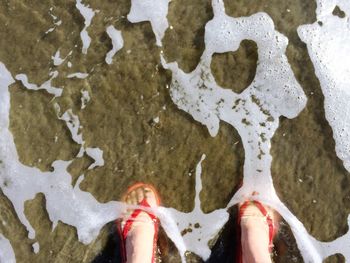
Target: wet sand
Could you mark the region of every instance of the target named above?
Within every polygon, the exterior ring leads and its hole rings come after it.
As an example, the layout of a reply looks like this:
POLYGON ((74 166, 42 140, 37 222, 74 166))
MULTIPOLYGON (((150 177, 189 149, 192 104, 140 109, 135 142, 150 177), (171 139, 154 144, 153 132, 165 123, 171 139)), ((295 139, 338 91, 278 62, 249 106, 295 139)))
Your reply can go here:
MULTIPOLYGON (((21 162, 47 172, 55 159, 71 160, 75 157, 81 147, 72 141, 66 125, 56 117, 53 105, 58 102, 63 112, 71 107, 78 116, 83 127, 82 133, 88 147, 100 147, 104 152, 105 166, 87 171, 92 160, 86 157, 75 160, 70 167, 74 183, 80 174, 86 174, 80 188, 92 193, 99 202, 118 200, 126 187, 137 181, 146 181, 158 187, 164 205, 184 211, 192 211, 194 203, 194 169, 203 152, 208 156, 203 163, 202 209, 207 212, 226 206, 243 177, 244 152, 237 131, 223 122, 216 138, 210 137, 208 131, 172 103, 166 85, 170 83, 171 75, 160 66, 159 49, 155 44, 155 38, 149 23, 130 24, 125 17, 130 9, 130 1, 88 1, 92 8, 99 10, 88 29, 92 42, 86 56, 81 53, 80 31, 83 27, 83 19, 72 1, 15 1, 0 2, 0 47, 0 59, 13 74, 26 73, 31 83, 41 84, 48 79, 49 67, 54 68, 51 57, 59 48, 63 57, 72 49, 72 69, 65 65, 58 68, 60 75, 52 84, 64 87, 63 96, 54 100, 44 91, 28 91, 17 81, 11 88, 11 108, 10 123, 21 162), (111 49, 111 42, 104 29, 112 24, 123 33, 124 47, 115 55, 112 66, 104 62, 106 53, 111 49), (89 90, 92 100, 84 110, 80 110, 81 89, 89 90), (48 11, 53 6, 53 12, 63 23, 48 35, 43 33, 54 25, 48 11), (78 72, 90 72, 86 80, 66 79, 67 73, 78 72), (156 117, 160 119, 159 123, 153 122, 156 117)), ((347 231, 347 215, 350 211, 349 174, 335 154, 332 131, 324 117, 323 96, 305 46, 297 36, 296 30, 299 25, 314 22, 316 4, 312 1, 246 1, 225 1, 226 13, 234 17, 251 15, 259 11, 267 12, 273 18, 277 30, 289 38, 287 56, 297 79, 308 97, 307 106, 296 119, 281 118, 279 127, 272 142, 272 173, 276 190, 281 199, 302 222, 312 235, 323 241, 333 240, 347 231)), ((0 207, 0 219, 6 221, 7 225, 0 225, 0 232, 11 241, 18 262, 91 262, 105 246, 113 231, 113 224, 107 225, 96 240, 88 246, 78 242, 75 229, 60 222, 53 232, 45 207, 45 197, 41 195, 26 203, 26 215, 36 231, 40 252, 34 255, 24 226, 20 224, 9 201, 1 192, 0 207)), ((204 48, 204 25, 213 17, 210 1, 198 0, 176 0, 170 4, 168 18, 174 29, 168 29, 163 41, 165 57, 169 61, 177 61, 182 69, 188 72, 194 69, 204 48)), ((220 86, 240 92, 248 85, 254 76, 256 61, 256 46, 250 42, 244 42, 238 51, 215 56, 211 67, 220 86)), ((275 262, 302 262, 288 227, 284 226, 278 242, 278 256, 275 262)), ((223 246, 234 239, 226 234, 234 232, 235 219, 233 208, 232 217, 214 248, 214 254, 224 250, 223 246)), ((169 251, 164 253, 164 262, 179 262, 171 242, 164 239, 169 251)), ((341 258, 334 257, 328 262, 341 262, 341 258)), ((192 255, 190 262, 202 262, 192 255)))

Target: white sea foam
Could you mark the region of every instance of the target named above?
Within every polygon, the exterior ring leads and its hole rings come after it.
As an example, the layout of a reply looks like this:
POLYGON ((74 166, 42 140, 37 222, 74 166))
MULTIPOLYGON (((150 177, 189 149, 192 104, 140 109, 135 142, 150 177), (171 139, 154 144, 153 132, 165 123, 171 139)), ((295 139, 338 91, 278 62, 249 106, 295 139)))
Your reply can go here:
POLYGON ((186 251, 191 251, 202 257, 204 260, 208 259, 211 253, 208 243, 212 238, 216 236, 225 223, 227 222, 229 215, 225 209, 219 209, 207 214, 203 213, 201 209, 200 199, 199 195, 202 189, 201 173, 202 173, 201 163, 205 159, 205 155, 203 155, 200 161, 197 165, 196 170, 195 203, 193 211, 189 213, 184 213, 172 208, 165 209, 161 207, 158 215, 161 221, 163 227, 169 237, 176 245, 182 258, 183 262, 185 262, 184 256, 186 251))
POLYGON ((160 118, 158 116, 154 118, 153 117, 153 122, 157 124, 160 122, 160 118))
MULTIPOLYGON (((271 140, 278 126, 279 117, 284 116, 290 118, 296 117, 306 104, 306 98, 300 86, 296 80, 285 56, 285 52, 288 42, 286 38, 275 30, 272 19, 266 13, 258 13, 249 17, 233 18, 225 15, 223 0, 212 0, 214 18, 206 24, 205 33, 205 48, 199 64, 193 72, 187 74, 180 69, 177 63, 167 63, 162 56, 162 63, 164 67, 171 70, 173 75, 170 93, 173 101, 181 109, 191 114, 193 118, 207 127, 211 135, 215 136, 218 132, 220 120, 224 121, 235 127, 241 137, 245 152, 244 174, 243 185, 227 205, 228 208, 247 199, 259 200, 277 210, 290 225, 305 262, 321 262, 326 257, 335 253, 341 253, 349 260, 349 251, 350 239, 348 234, 332 242, 324 243, 318 241, 308 234, 302 223, 297 219, 279 199, 274 189, 270 170, 272 158, 270 154, 271 140), (210 66, 213 53, 222 53, 237 50, 243 39, 253 40, 258 45, 258 62, 255 79, 242 93, 238 94, 218 86, 211 72, 210 66), (344 245, 338 246, 343 241, 344 245)), ((184 244, 178 243, 179 250, 184 244)))
POLYGON ((61 51, 57 50, 54 56, 51 57, 55 66, 57 66, 61 65, 64 61, 66 59, 62 59, 60 56, 60 52, 61 51))
POLYGON ((18 80, 22 82, 23 86, 24 86, 28 89, 33 90, 45 90, 49 93, 54 95, 55 97, 59 97, 62 95, 63 89, 61 88, 57 88, 52 86, 52 80, 56 78, 58 75, 58 71, 52 71, 54 72, 50 72, 50 74, 51 78, 42 84, 43 85, 38 86, 35 84, 29 83, 27 75, 23 74, 19 74, 15 76, 16 80, 18 80))
POLYGON ((104 165, 103 152, 100 148, 86 148, 86 154, 94 160, 94 164, 93 162, 88 168, 90 170, 94 169, 96 167, 100 167, 104 165))
MULTIPOLYGON (((191 251, 206 259, 210 254, 208 243, 219 231, 228 219, 227 209, 233 205, 246 199, 257 199, 276 209, 290 225, 305 262, 320 262, 329 255, 341 253, 350 261, 350 232, 331 242, 321 242, 309 235, 303 225, 278 198, 273 186, 270 171, 272 157, 269 152, 271 145, 271 139, 278 126, 278 120, 281 115, 292 119, 304 108, 306 101, 304 93, 296 80, 285 56, 285 50, 288 42, 286 38, 275 30, 273 22, 267 14, 259 13, 249 17, 233 18, 225 15, 223 1, 213 0, 214 18, 207 23, 205 31, 205 50, 197 68, 191 73, 184 73, 176 63, 168 63, 162 58, 163 67, 171 69, 173 76, 170 92, 174 103, 208 128, 209 133, 214 137, 218 132, 220 121, 224 121, 236 128, 242 139, 245 152, 244 177, 243 185, 230 201, 225 209, 220 209, 205 215, 200 208, 199 192, 201 191, 201 165, 204 155, 196 168, 196 193, 194 210, 189 213, 184 213, 171 208, 160 207, 154 211, 160 219, 163 227, 177 247, 184 263, 186 251, 191 251), (209 67, 213 54, 237 50, 240 44, 245 38, 257 42, 259 59, 255 79, 242 93, 238 94, 217 85, 209 67)), ((19 161, 12 135, 9 130, 9 120, 10 102, 9 87, 14 81, 9 71, 0 62, 0 158, 3 162, 0 167, 0 186, 3 192, 12 203, 20 221, 26 226, 30 238, 35 238, 35 232, 24 214, 24 202, 33 198, 40 192, 45 195, 47 211, 54 228, 59 220, 77 228, 79 240, 87 244, 95 238, 104 224, 119 217, 126 205, 120 202, 99 203, 90 193, 81 191, 79 185, 84 178, 82 174, 74 187, 67 168, 72 161, 56 161, 52 164, 53 172, 42 172, 36 168, 23 165, 19 161)), ((345 110, 346 106, 339 96, 347 96, 347 86, 339 82, 340 75, 333 69, 336 65, 330 57, 333 46, 346 53, 348 48, 343 46, 343 41, 347 40, 348 29, 343 21, 331 19, 328 12, 333 10, 335 1, 318 1, 318 19, 340 27, 342 34, 336 32, 333 38, 328 31, 317 30, 315 24, 299 28, 299 33, 307 44, 323 89, 335 81, 337 92, 331 93, 345 110), (335 40, 333 44, 318 45, 317 36, 324 42, 335 40), (313 51, 320 57, 313 58, 313 51), (322 52, 327 54, 324 58, 322 52), (323 59, 318 63, 319 58, 323 59)), ((128 19, 135 22, 150 21, 159 46, 167 26, 166 18, 169 1, 156 1, 151 7, 149 1, 142 2, 134 0, 128 19)), ((79 118, 70 109, 61 116, 58 103, 56 109, 59 118, 66 122, 74 141, 82 146, 78 157, 94 148, 85 148, 79 118)), ((103 165, 103 152, 97 147, 90 156, 94 156, 95 164, 103 165)), ((20 75, 18 79, 29 89, 37 90, 41 87, 28 83, 26 76, 20 75)), ((338 5, 348 13, 349 5, 343 1, 338 1, 338 5)), ((347 62, 341 62, 340 70, 345 74, 348 68, 347 62)), ((334 117, 341 113, 344 119, 345 111, 333 111, 334 117)), ((85 27, 89 26, 94 15, 90 13, 90 21, 85 27)), ((343 142, 336 138, 337 146, 343 142)), ((336 30, 326 24, 326 29, 336 30)), ((11 253, 9 246, 5 253, 11 253)), ((339 127, 337 123, 333 128, 339 127)))
POLYGON ((56 27, 61 25, 62 24, 62 20, 59 20, 57 16, 56 16, 51 13, 52 11, 52 10, 50 7, 49 14, 52 18, 53 19, 54 27, 48 29, 45 33, 46 34, 47 34, 54 31, 56 28, 56 27))
POLYGON ((53 28, 49 28, 46 32, 45 30, 45 34, 47 34, 54 31, 55 29, 55 27, 51 27, 53 28))
POLYGON ((67 168, 72 161, 64 161, 58 160, 52 163, 53 172, 42 172, 38 169, 34 167, 28 167, 19 162, 17 152, 12 135, 9 129, 10 96, 9 91, 9 87, 14 81, 10 73, 2 63, 0 64, 0 156, 2 163, 0 170, 0 186, 5 196, 11 201, 19 219, 29 232, 29 238, 35 238, 35 231, 27 219, 24 213, 24 201, 33 199, 37 193, 44 193, 46 202, 46 208, 50 219, 53 223, 53 229, 55 228, 59 220, 65 223, 76 227, 78 235, 80 241, 86 244, 92 241, 98 234, 102 226, 119 216, 124 207, 123 203, 117 202, 99 203, 90 193, 81 191, 79 185, 83 177, 73 188, 71 175, 67 172, 67 168))
POLYGON ((78 152, 77 157, 82 157, 85 153, 94 160, 94 164, 93 162, 88 168, 90 170, 96 167, 100 167, 104 165, 103 152, 100 148, 85 147, 85 141, 83 140, 82 127, 80 123, 79 117, 75 114, 73 113, 72 109, 67 110, 61 117, 60 108, 60 107, 56 102, 54 105, 56 113, 59 119, 65 121, 65 122, 67 126, 70 131, 72 138, 73 141, 81 146, 79 153, 78 152))
POLYGON ((88 91, 86 90, 81 90, 82 97, 81 98, 81 109, 85 109, 87 105, 87 104, 91 99, 91 98, 88 91))
POLYGON ((81 1, 82 0, 76 0, 76 6, 79 11, 84 18, 85 22, 84 23, 84 27, 81 32, 80 34, 83 45, 82 48, 82 52, 83 54, 87 54, 87 51, 90 45, 91 41, 91 39, 88 34, 87 29, 91 24, 91 22, 95 14, 95 11, 87 5, 82 4, 81 1))
POLYGON ((65 121, 67 126, 71 133, 73 141, 77 143, 78 144, 83 146, 85 142, 84 143, 82 135, 80 131, 81 128, 79 119, 77 115, 75 115, 71 109, 69 109, 59 118, 64 121, 65 121))
MULTIPOLYGON (((78 237, 80 241, 86 244, 92 241, 98 234, 101 228, 107 223, 119 217, 126 208, 125 203, 117 202, 99 203, 90 193, 81 191, 79 185, 85 176, 80 176, 75 186, 72 186, 72 177, 66 170, 72 161, 64 161, 58 160, 52 163, 53 172, 42 172, 37 168, 25 166, 19 162, 16 149, 12 135, 9 130, 9 122, 10 100, 9 87, 14 81, 10 73, 2 63, 0 63, 0 156, 2 163, 0 170, 0 186, 3 192, 12 203, 19 219, 29 232, 29 238, 35 238, 35 231, 24 214, 24 201, 33 199, 37 193, 44 193, 46 202, 46 208, 54 230, 59 220, 77 228, 78 237)), ((188 214, 180 212, 170 208, 160 208, 153 211, 158 214, 168 234, 177 244, 183 253, 180 255, 184 258, 184 252, 194 246, 190 242, 199 235, 203 235, 203 242, 195 241, 199 244, 203 243, 204 251, 200 252, 201 245, 193 249, 205 257, 210 253, 206 241, 217 233, 227 217, 227 212, 222 210, 207 214, 203 214, 200 209, 199 198, 199 193, 201 189, 200 176, 200 163, 197 168, 196 203, 194 211, 188 214), (197 223, 200 225, 199 229, 187 234, 183 240, 180 232, 197 223), (181 239, 183 246, 179 245, 181 239), (199 214, 202 218, 197 218, 199 214)), ((80 121, 69 109, 60 118, 65 121, 72 134, 72 139, 79 144, 84 145, 83 138, 79 131, 80 121)), ((99 165, 103 165, 102 151, 98 149, 86 149, 99 165)), ((56 113, 60 115, 59 105, 55 103, 56 113)), ((33 250, 38 251, 38 243, 34 243, 33 250)))
POLYGON ((323 93, 325 98, 324 103, 326 117, 333 130, 333 134, 336 144, 336 152, 338 156, 343 162, 346 169, 350 172, 350 74, 350 1, 322 0, 317 1, 317 22, 309 25, 303 25, 298 28, 298 33, 300 37, 307 45, 310 56, 315 68, 315 72, 320 82, 323 93), (332 12, 337 5, 345 12, 345 17, 341 18, 332 14, 332 12))
POLYGON ((109 37, 111 38, 112 42, 112 48, 107 54, 105 60, 107 64, 111 64, 113 56, 123 47, 124 43, 122 36, 121 31, 120 31, 116 29, 111 25, 112 26, 107 27, 106 31, 109 37))
POLYGON ((40 246, 38 242, 36 242, 32 245, 33 249, 33 251, 36 255, 39 251, 40 249, 40 246))
MULTIPOLYGON (((73 53, 72 49, 66 56, 66 57, 62 58, 61 59, 61 54, 59 50, 60 49, 58 49, 55 54, 55 55, 51 57, 55 66, 60 66, 66 59, 68 57, 71 56, 72 52, 73 53)), ((70 61, 69 63, 68 61, 68 67, 72 67, 70 66, 69 65, 70 61)))
POLYGON ((272 158, 269 153, 271 144, 270 140, 278 126, 279 116, 293 118, 303 109, 306 103, 306 98, 300 86, 296 80, 284 53, 288 42, 286 37, 275 31, 273 22, 267 14, 261 13, 242 18, 233 18, 226 15, 221 1, 213 1, 214 13, 214 18, 206 24, 205 33, 205 41, 206 47, 199 64, 193 72, 187 74, 182 71, 176 63, 167 63, 162 59, 164 67, 172 70, 173 76, 170 92, 173 101, 181 109, 191 114, 193 118, 206 126, 213 137, 217 134, 220 120, 227 122, 237 129, 242 139, 246 155, 244 169, 245 173, 244 182, 247 194, 253 190, 268 195, 274 193, 270 171, 270 167, 272 158), (219 87, 215 81, 210 68, 213 53, 221 53, 237 50, 243 39, 253 40, 257 43, 259 60, 254 81, 241 94, 237 94, 230 90, 219 87))
POLYGON ((154 33, 156 37, 156 43, 158 46, 162 46, 162 39, 164 36, 165 32, 169 25, 167 18, 168 10, 168 6, 171 0, 131 0, 131 9, 127 17, 130 22, 135 23, 146 21, 150 22, 154 33))
POLYGON ((84 79, 88 77, 90 75, 87 73, 75 72, 77 73, 72 73, 68 75, 67 74, 67 78, 73 78, 84 79))
POLYGON ((0 262, 7 263, 15 263, 16 261, 14 252, 10 243, 1 233, 0 235, 0 262))
MULTIPOLYGON (((325 99, 324 98, 325 115, 333 131, 333 135, 336 145, 335 149, 338 156, 343 162, 345 168, 350 172, 350 66, 350 23, 349 19, 350 9, 350 2, 342 0, 318 0, 316 13, 317 15, 317 21, 312 24, 300 26, 297 31, 300 37, 307 45, 308 51, 315 68, 315 72, 319 80, 325 99), (332 14, 336 6, 345 12, 345 17, 342 18, 332 14)), ((323 259, 331 255, 338 253, 343 254, 348 263, 350 260, 350 232, 332 242, 315 242, 323 259)), ((350 217, 348 217, 348 226, 350 223, 350 217)))

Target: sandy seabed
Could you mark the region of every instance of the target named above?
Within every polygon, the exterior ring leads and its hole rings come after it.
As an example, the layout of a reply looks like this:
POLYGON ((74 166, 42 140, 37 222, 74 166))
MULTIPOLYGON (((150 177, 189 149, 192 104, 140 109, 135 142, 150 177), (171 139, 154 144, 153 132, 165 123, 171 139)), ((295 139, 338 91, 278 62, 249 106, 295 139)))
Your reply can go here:
MULTIPOLYGON (((21 162, 26 165, 38 167, 42 171, 49 171, 54 160, 72 160, 81 147, 73 142, 65 123, 57 118, 54 107, 56 101, 63 112, 71 108, 79 117, 86 146, 102 148, 106 165, 92 170, 87 169, 92 162, 88 157, 76 158, 69 168, 74 183, 83 172, 86 176, 81 185, 82 190, 90 192, 100 203, 118 199, 127 187, 137 181, 145 181, 157 185, 164 205, 183 211, 192 211, 194 203, 194 170, 202 154, 206 154, 202 173, 203 189, 201 193, 202 209, 207 212, 225 207, 239 185, 243 176, 244 151, 237 132, 222 122, 218 135, 212 138, 205 127, 199 124, 173 104, 166 86, 170 84, 171 74, 162 68, 153 32, 149 23, 131 24, 126 18, 131 4, 129 0, 109 1, 85 1, 94 9, 99 10, 88 29, 92 41, 86 56, 81 53, 80 33, 84 22, 73 1, 48 1, 10 0, 0 2, 0 59, 13 75, 26 73, 31 83, 41 84, 47 80, 50 68, 60 71, 59 77, 52 82, 54 86, 64 87, 63 96, 55 99, 45 91, 28 91, 19 81, 11 86, 11 105, 10 124, 21 162), (111 42, 105 30, 111 24, 123 32, 124 46, 115 56, 111 65, 105 64, 105 55, 111 48, 111 42), (72 54, 62 66, 54 68, 51 57, 59 49, 63 57, 73 50, 72 54), (91 99, 84 111, 80 109, 81 89, 89 91, 91 99), (87 79, 66 79, 66 75, 73 72, 90 72, 87 79), (44 34, 54 24, 49 12, 50 7, 53 14, 63 22, 52 32, 44 34), (73 64, 70 69, 67 64, 68 59, 73 64), (159 122, 154 121, 159 116, 159 122)), ((277 30, 288 37, 289 43, 286 54, 296 77, 308 98, 307 106, 296 119, 282 119, 272 142, 272 174, 276 190, 281 199, 303 223, 310 234, 323 241, 333 240, 347 231, 346 220, 350 210, 349 175, 336 155, 332 131, 324 115, 323 96, 305 45, 298 37, 296 30, 299 25, 315 22, 315 1, 253 1, 227 1, 225 5, 227 14, 234 17, 247 16, 263 10, 272 17, 277 30)), ((75 229, 60 222, 54 231, 45 209, 45 197, 39 193, 34 200, 26 201, 25 212, 36 233, 36 239, 40 245, 40 252, 34 255, 31 245, 34 241, 27 238, 27 232, 18 219, 9 200, 0 192, 0 222, 0 232, 11 241, 18 262, 88 262, 101 260, 100 251, 111 253, 115 239, 113 223, 106 226, 96 240, 89 245, 84 245, 78 241, 75 229)), ((170 25, 163 40, 164 55, 168 61, 177 61, 184 71, 189 72, 197 65, 204 47, 204 25, 213 17, 210 0, 177 0, 170 3, 168 18, 170 25)), ((240 93, 254 78, 257 59, 256 44, 244 40, 237 52, 215 55, 211 66, 218 84, 240 93)), ((282 225, 276 248, 275 262, 302 262, 293 237, 287 225, 282 225)), ((212 262, 222 262, 222 254, 229 260, 234 246, 235 208, 230 219, 214 246, 212 262)), ((172 243, 163 234, 161 241, 163 262, 179 262, 179 257, 172 243)), ((333 256, 328 262, 342 262, 341 256, 333 256)), ((189 262, 202 262, 194 255, 189 255, 189 262)))

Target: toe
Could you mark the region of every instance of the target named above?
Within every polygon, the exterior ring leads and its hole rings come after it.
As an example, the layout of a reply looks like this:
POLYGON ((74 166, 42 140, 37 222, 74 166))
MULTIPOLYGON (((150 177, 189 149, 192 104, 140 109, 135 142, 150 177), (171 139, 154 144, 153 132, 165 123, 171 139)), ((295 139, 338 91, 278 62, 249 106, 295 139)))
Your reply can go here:
POLYGON ((137 205, 138 204, 137 195, 136 191, 132 191, 130 194, 132 204, 135 205, 137 205))
POLYGON ((126 195, 125 202, 129 205, 133 204, 132 203, 130 196, 129 194, 127 197, 126 195))
POLYGON ((141 187, 137 189, 136 188, 137 198, 138 203, 139 203, 143 200, 145 196, 144 197, 144 192, 142 187, 141 187))
POLYGON ((145 191, 145 197, 147 201, 150 205, 151 206, 156 206, 157 204, 157 200, 154 192, 149 188, 145 188, 144 193, 145 191))

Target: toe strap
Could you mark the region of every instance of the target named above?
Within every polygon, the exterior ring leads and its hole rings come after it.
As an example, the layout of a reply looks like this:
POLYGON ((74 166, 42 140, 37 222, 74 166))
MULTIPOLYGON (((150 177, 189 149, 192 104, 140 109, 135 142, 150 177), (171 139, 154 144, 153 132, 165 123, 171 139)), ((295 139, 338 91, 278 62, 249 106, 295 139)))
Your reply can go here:
MULTIPOLYGON (((122 235, 124 240, 125 240, 131 228, 133 223, 138 215, 142 212, 143 212, 147 213, 152 220, 153 222, 157 222, 157 220, 158 220, 156 216, 141 209, 135 209, 126 222, 122 231, 122 235)), ((151 207, 145 198, 139 203, 140 206, 147 207, 151 207)))

